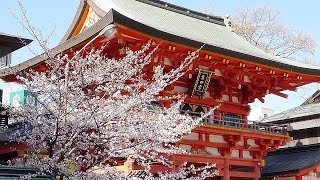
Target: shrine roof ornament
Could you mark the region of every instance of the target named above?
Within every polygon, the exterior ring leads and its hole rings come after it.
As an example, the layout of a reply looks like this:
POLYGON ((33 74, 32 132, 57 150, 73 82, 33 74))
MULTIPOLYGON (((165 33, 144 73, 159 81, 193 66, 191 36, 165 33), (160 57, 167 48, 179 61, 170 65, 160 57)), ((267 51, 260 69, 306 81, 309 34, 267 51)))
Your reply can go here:
MULTIPOLYGON (((204 45, 202 51, 218 54, 226 57, 239 59, 242 61, 261 65, 273 68, 314 76, 320 76, 320 67, 314 65, 298 62, 272 55, 254 46, 230 30, 229 26, 225 24, 226 19, 222 17, 208 15, 177 6, 172 4, 157 0, 81 0, 79 8, 73 21, 66 34, 59 45, 54 50, 54 54, 62 52, 88 39, 98 33, 109 24, 113 23, 118 26, 125 27, 155 38, 192 48, 197 49, 204 45), (84 14, 88 13, 90 7, 95 14, 91 15, 92 18, 90 26, 83 31, 79 30, 79 24, 84 21, 84 14)), ((3 78, 14 73, 31 67, 47 59, 40 55, 14 67, 2 70, 0 70, 0 78, 3 78)))

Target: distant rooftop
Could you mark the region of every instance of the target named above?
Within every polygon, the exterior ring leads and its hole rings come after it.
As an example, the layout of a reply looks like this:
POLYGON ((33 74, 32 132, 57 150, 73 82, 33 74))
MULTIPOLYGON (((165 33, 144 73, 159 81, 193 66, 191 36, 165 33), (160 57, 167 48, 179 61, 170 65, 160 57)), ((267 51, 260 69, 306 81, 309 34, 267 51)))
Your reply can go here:
POLYGON ((274 115, 269 117, 262 120, 262 122, 272 122, 288 120, 293 120, 299 118, 313 116, 320 115, 319 108, 320 110, 320 103, 316 103, 318 104, 310 104, 296 107, 280 113, 274 115))
POLYGON ((287 148, 280 149, 274 152, 269 153, 264 159, 266 163, 266 165, 262 170, 261 174, 263 175, 261 176, 272 176, 276 175, 293 173, 297 173, 302 170, 312 167, 320 163, 320 144, 316 144, 314 145, 302 146, 287 148))
POLYGON ((4 48, 8 48, 7 51, 0 51, 0 58, 18 49, 22 48, 22 47, 27 45, 32 42, 32 40, 16 36, 0 32, 0 47, 4 48))
POLYGON ((261 121, 264 122, 273 122, 271 123, 293 121, 304 119, 306 118, 311 119, 320 117, 320 111, 319 113, 320 105, 320 90, 318 90, 301 105, 282 112, 266 118, 261 121))

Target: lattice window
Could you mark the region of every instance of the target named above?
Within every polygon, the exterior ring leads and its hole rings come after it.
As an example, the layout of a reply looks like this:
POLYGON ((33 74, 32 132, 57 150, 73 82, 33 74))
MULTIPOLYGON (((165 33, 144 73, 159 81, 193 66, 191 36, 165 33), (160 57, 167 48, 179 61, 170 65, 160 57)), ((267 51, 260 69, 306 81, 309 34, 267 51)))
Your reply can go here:
POLYGON ((239 115, 228 113, 224 113, 223 116, 223 120, 225 121, 226 125, 233 126, 237 126, 235 125, 241 121, 241 116, 239 115))

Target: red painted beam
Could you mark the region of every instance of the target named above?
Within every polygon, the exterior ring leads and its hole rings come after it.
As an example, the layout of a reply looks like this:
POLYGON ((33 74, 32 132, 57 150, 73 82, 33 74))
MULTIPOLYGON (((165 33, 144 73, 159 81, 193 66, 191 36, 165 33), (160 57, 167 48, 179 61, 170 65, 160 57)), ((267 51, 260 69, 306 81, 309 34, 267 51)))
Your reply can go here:
POLYGON ((218 147, 225 148, 230 148, 230 145, 227 143, 217 143, 204 141, 194 140, 183 139, 177 143, 180 143, 178 144, 193 145, 200 145, 208 147, 216 147, 214 148, 218 147))
POLYGON ((257 177, 256 177, 256 173, 252 172, 244 172, 230 171, 229 174, 230 172, 230 177, 243 178, 259 178, 257 177))
POLYGON ((229 127, 231 128, 219 126, 210 126, 204 125, 206 126, 201 126, 194 129, 194 131, 199 131, 206 132, 212 134, 218 134, 222 135, 227 134, 237 135, 241 135, 244 137, 242 138, 255 139, 270 139, 282 141, 289 139, 288 140, 291 138, 287 135, 282 135, 278 134, 266 133, 258 131, 250 130, 244 130, 239 128, 235 128, 229 127))

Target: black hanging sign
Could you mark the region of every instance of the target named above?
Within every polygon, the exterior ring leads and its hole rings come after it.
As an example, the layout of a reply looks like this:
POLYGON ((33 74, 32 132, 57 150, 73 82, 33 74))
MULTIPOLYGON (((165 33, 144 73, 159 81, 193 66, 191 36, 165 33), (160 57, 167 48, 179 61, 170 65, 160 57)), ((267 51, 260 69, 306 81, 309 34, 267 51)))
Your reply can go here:
POLYGON ((211 74, 212 76, 213 72, 205 70, 197 69, 196 69, 198 72, 197 80, 196 80, 193 91, 191 97, 195 95, 200 96, 202 99, 204 94, 207 89, 209 83, 211 79, 211 74))

